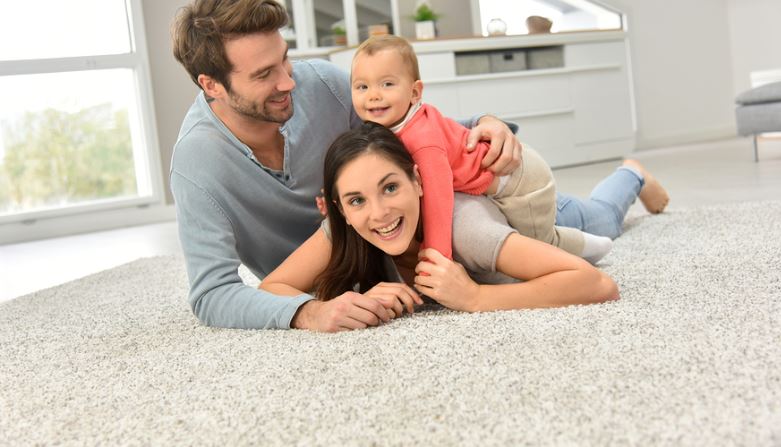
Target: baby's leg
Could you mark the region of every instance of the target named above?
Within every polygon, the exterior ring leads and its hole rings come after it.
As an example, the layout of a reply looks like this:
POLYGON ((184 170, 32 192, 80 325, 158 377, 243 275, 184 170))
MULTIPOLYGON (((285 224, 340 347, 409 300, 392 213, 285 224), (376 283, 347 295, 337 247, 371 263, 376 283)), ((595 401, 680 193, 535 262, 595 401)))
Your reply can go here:
POLYGON ((506 217, 509 224, 521 234, 556 246, 570 253, 586 258, 591 262, 595 262, 609 252, 613 245, 609 238, 585 234, 578 229, 555 226, 556 214, 556 200, 555 183, 549 166, 535 150, 524 144, 522 167, 511 175, 504 186, 493 198, 498 207, 506 217))

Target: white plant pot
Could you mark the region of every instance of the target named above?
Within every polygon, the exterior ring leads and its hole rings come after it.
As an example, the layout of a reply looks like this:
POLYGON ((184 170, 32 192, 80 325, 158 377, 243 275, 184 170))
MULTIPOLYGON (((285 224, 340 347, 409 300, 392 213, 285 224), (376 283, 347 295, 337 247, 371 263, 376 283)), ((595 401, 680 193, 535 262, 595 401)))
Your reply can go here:
POLYGON ((419 40, 434 39, 436 35, 435 21, 421 21, 415 23, 416 38, 419 40))

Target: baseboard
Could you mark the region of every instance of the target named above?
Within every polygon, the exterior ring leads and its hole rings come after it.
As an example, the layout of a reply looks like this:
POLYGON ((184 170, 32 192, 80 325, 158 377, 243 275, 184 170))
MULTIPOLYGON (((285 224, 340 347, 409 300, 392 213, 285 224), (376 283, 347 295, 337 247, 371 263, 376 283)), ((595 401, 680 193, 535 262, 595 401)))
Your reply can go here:
POLYGON ((39 219, 29 222, 20 222, 8 223, 0 225, 0 244, 18 243, 57 237, 67 236, 91 232, 109 230, 126 227, 172 221, 176 219, 174 205, 152 205, 150 206, 140 206, 92 212, 88 213, 39 219))
POLYGON ((701 142, 737 137, 737 132, 735 124, 716 128, 695 130, 683 133, 649 137, 647 136, 638 135, 636 143, 636 151, 642 151, 701 142))

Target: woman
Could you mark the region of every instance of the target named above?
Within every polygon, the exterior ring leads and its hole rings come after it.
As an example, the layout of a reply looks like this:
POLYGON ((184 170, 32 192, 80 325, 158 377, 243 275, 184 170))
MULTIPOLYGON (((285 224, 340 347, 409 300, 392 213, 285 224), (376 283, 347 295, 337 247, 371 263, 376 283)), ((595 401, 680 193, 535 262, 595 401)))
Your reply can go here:
POLYGON ((499 273, 516 281, 493 284, 476 284, 461 264, 451 261, 432 248, 420 250, 420 201, 424 194, 419 175, 408 152, 392 132, 375 123, 368 123, 341 136, 331 145, 325 159, 324 190, 328 225, 319 230, 261 283, 261 288, 281 295, 298 295, 304 291, 315 290, 318 299, 327 300, 354 289, 378 300, 396 317, 404 311, 413 312, 415 304, 423 304, 417 291, 452 309, 471 312, 507 309, 533 308, 595 303, 618 299, 618 289, 613 280, 584 260, 552 246, 520 235, 492 214, 490 206, 470 217, 465 225, 454 225, 454 254, 456 259, 469 262, 468 267, 477 274, 499 273))

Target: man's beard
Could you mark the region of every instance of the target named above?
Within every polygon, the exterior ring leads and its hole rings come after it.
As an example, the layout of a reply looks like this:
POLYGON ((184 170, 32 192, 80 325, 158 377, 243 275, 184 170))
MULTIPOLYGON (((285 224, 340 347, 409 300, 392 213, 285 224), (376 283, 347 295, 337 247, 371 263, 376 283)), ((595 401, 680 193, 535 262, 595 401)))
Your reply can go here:
POLYGON ((237 113, 245 117, 255 120, 283 124, 292 117, 294 111, 292 94, 290 97, 290 102, 287 108, 273 111, 269 110, 266 103, 259 103, 247 100, 234 92, 229 92, 229 96, 231 100, 230 107, 237 113))

